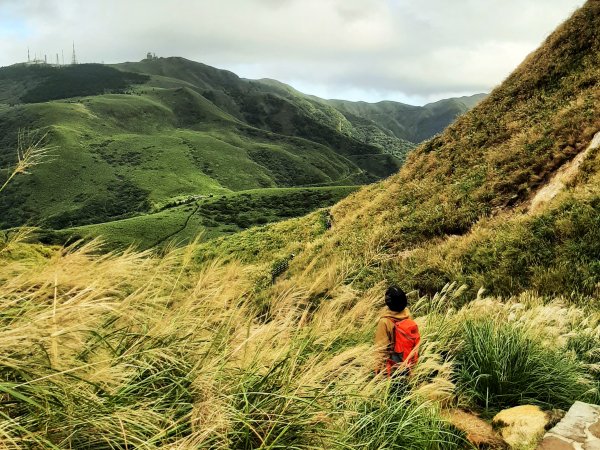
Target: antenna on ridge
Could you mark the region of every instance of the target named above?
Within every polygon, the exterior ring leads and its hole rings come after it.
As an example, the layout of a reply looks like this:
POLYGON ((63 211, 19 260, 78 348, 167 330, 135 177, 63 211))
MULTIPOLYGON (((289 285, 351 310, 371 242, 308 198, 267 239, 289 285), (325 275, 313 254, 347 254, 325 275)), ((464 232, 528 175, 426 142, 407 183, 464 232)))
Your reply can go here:
POLYGON ((76 56, 75 47, 74 41, 73 42, 72 62, 72 65, 76 65, 78 64, 76 56))
POLYGON ((29 59, 27 60, 29 64, 31 62, 30 57, 30 50, 28 46, 27 50, 28 58, 29 59))

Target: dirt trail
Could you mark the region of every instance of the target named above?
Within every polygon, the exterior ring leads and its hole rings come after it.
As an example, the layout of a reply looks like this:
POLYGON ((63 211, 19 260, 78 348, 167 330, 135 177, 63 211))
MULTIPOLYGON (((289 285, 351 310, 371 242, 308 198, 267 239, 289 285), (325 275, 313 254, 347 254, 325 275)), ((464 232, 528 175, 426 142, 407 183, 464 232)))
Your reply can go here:
POLYGON ((200 205, 196 200, 195 204, 195 208, 188 216, 182 226, 173 232, 164 237, 160 239, 149 248, 154 248, 163 243, 167 240, 173 237, 186 229, 192 217, 196 214, 200 207, 200 205))
POLYGON ((541 207, 550 202, 577 174, 582 163, 591 151, 600 147, 600 132, 595 134, 590 144, 585 150, 581 152, 572 160, 561 167, 548 183, 541 188, 536 194, 531 201, 528 211, 531 214, 539 211, 541 207))

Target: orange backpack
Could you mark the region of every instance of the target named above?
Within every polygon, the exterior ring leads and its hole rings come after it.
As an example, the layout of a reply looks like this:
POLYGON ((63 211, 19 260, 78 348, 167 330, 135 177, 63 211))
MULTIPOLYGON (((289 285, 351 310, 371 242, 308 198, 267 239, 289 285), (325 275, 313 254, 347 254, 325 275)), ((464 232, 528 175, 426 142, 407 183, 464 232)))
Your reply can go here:
POLYGON ((401 365, 403 369, 409 372, 411 368, 415 365, 418 359, 418 346, 420 342, 420 336, 417 324, 411 319, 396 320, 389 317, 394 324, 393 339, 390 352, 390 356, 386 363, 387 372, 389 376, 401 365))

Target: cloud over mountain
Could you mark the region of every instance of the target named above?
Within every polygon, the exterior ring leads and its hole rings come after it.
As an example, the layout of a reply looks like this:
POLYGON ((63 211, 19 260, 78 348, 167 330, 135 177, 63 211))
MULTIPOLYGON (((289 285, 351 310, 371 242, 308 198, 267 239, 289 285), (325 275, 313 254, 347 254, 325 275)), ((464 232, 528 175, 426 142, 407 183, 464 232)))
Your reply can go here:
POLYGON ((149 50, 163 56, 178 55, 235 71, 246 77, 269 77, 288 82, 301 89, 321 96, 371 100, 386 98, 404 101, 423 102, 456 94, 482 92, 499 83, 544 37, 581 4, 583 0, 505 0, 448 2, 443 0, 426 0, 418 2, 407 0, 232 0, 217 2, 182 0, 167 1, 111 0, 82 2, 73 0, 3 0, 0 5, 0 64, 4 65, 23 60, 28 46, 39 55, 46 54, 52 59, 63 49, 70 60, 71 41, 75 39, 81 60, 114 62, 139 59, 149 50))

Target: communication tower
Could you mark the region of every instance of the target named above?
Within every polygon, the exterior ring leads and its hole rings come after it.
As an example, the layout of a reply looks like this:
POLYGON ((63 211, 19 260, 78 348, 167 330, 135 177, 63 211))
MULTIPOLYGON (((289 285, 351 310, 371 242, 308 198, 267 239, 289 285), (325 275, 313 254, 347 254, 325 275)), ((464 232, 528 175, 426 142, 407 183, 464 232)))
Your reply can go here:
POLYGON ((76 65, 78 64, 75 49, 75 45, 73 41, 72 59, 71 65, 76 65))

